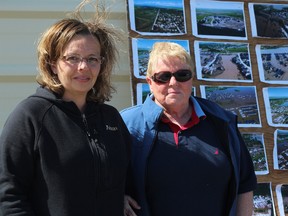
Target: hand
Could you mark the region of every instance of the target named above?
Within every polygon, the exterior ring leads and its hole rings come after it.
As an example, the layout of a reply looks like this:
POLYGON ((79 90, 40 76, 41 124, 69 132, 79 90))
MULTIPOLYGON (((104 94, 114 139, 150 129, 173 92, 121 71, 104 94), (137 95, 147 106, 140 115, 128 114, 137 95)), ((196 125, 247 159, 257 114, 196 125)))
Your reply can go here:
POLYGON ((125 195, 124 198, 124 215, 127 216, 137 216, 132 208, 140 210, 139 209, 141 208, 138 204, 134 199, 127 195, 125 195))

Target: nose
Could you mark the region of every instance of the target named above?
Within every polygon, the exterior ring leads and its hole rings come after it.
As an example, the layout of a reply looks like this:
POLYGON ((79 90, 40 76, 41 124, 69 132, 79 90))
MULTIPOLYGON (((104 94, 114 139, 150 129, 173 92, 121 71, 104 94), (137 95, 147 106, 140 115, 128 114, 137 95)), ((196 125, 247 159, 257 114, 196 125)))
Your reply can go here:
POLYGON ((178 82, 174 76, 171 76, 170 80, 169 81, 169 85, 174 85, 178 83, 178 82))
POLYGON ((84 68, 88 68, 89 66, 87 60, 83 58, 83 60, 82 58, 78 65, 78 67, 83 69, 84 68))

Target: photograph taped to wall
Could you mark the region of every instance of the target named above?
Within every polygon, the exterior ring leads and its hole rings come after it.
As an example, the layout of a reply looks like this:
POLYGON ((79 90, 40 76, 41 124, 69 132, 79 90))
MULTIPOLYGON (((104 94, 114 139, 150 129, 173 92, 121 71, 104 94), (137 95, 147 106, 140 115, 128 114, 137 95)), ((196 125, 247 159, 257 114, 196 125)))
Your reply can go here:
POLYGON ((287 12, 288 4, 279 4, 259 3, 249 3, 248 6, 249 10, 252 35, 252 37, 276 38, 279 39, 279 38, 288 39, 288 14, 287 12))
POLYGON ((184 40, 170 39, 172 40, 164 39, 143 39, 139 38, 137 39, 133 38, 131 42, 132 42, 132 49, 134 74, 133 75, 137 78, 144 79, 146 78, 146 74, 149 57, 149 53, 151 49, 155 42, 174 42, 183 46, 186 51, 190 54, 189 42, 188 40, 184 40))
POLYGON ((253 192, 253 216, 274 216, 276 215, 275 211, 275 207, 274 202, 272 191, 271 182, 260 182, 262 183, 257 183, 257 187, 256 188, 253 192))
POLYGON ((247 40, 247 34, 245 17, 244 10, 244 2, 232 2, 212 1, 208 1, 190 0, 192 28, 193 35, 197 37, 204 38, 226 39, 239 40, 247 40))
POLYGON ((184 10, 184 0, 160 0, 156 1, 152 0, 128 0, 130 24, 132 30, 138 32, 139 34, 146 35, 182 35, 186 33, 186 22, 184 10))
POLYGON ((257 95, 255 86, 216 86, 200 85, 200 89, 201 97, 205 98, 212 101, 216 103, 225 109, 233 113, 238 116, 238 127, 261 127, 261 120, 260 115, 257 95))
POLYGON ((263 82, 273 84, 288 84, 288 46, 280 45, 256 45, 255 48, 258 64, 258 68, 260 80, 263 82))
POLYGON ((220 81, 249 82, 253 82, 252 70, 251 68, 249 48, 248 43, 213 42, 195 41, 194 46, 195 57, 197 77, 199 80, 216 81, 220 81))
MULTIPOLYGON (((137 105, 140 104, 142 104, 145 100, 147 96, 150 92, 150 89, 148 84, 146 83, 137 83, 136 88, 136 96, 137 100, 136 100, 137 105)), ((192 87, 192 95, 195 96, 196 96, 196 88, 194 87, 192 87)))
POLYGON ((288 184, 286 183, 284 184, 282 184, 276 185, 275 190, 277 199, 278 207, 280 215, 278 216, 287 216, 288 214, 288 184))
POLYGON ((288 87, 266 87, 262 89, 263 93, 263 94, 265 106, 266 111, 267 121, 270 126, 279 127, 288 127, 288 87))
POLYGON ((248 149, 250 154, 253 161, 254 168, 256 176, 257 175, 264 175, 269 173, 268 169, 268 165, 266 151, 264 142, 263 133, 241 133, 243 139, 248 149))
POLYGON ((274 144, 273 153, 274 165, 274 169, 279 170, 288 170, 288 130, 284 130, 276 129, 274 133, 274 144))

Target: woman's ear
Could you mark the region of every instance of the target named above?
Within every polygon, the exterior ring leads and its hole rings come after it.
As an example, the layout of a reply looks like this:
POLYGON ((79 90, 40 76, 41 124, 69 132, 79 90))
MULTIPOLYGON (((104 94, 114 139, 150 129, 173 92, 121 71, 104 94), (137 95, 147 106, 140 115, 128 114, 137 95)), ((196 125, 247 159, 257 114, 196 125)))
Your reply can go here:
POLYGON ((151 85, 152 82, 151 78, 147 76, 146 79, 146 80, 149 85, 151 85))
POLYGON ((52 63, 51 65, 51 69, 55 75, 56 74, 58 73, 55 63, 52 63))

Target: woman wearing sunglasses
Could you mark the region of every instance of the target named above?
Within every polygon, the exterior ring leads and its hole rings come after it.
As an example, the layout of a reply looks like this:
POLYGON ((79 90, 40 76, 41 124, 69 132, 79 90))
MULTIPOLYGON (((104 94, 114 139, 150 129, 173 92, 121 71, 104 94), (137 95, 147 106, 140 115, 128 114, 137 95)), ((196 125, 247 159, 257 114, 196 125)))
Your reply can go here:
POLYGON ((150 87, 151 93, 142 105, 135 106, 122 111, 121 114, 130 132, 132 139, 132 160, 128 186, 124 212, 128 216, 190 216, 194 215, 209 216, 252 216, 253 192, 256 186, 256 179, 251 158, 237 127, 237 117, 208 100, 191 96, 193 80, 193 66, 191 58, 184 48, 177 44, 168 42, 157 42, 152 48, 149 59, 146 79, 150 87))

